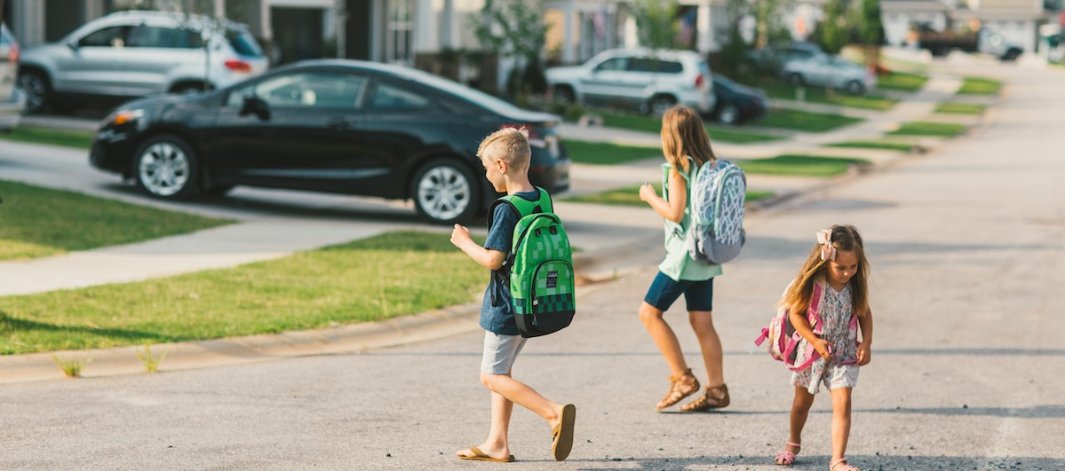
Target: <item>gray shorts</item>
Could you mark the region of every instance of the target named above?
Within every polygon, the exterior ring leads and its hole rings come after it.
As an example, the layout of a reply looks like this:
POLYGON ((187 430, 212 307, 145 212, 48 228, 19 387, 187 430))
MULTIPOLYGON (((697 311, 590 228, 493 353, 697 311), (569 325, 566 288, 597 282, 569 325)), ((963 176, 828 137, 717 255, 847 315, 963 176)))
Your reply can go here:
POLYGON ((509 374, 516 358, 524 346, 527 339, 517 335, 501 335, 486 331, 485 332, 481 370, 482 373, 500 375, 509 374))

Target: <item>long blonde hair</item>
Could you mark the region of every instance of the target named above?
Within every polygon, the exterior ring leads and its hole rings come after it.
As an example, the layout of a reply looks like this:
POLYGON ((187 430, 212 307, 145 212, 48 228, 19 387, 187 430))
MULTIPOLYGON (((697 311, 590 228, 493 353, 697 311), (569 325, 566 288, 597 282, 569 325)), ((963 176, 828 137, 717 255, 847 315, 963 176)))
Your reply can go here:
POLYGON ((700 116, 694 109, 683 105, 678 105, 667 110, 662 119, 661 135, 664 156, 674 169, 682 169, 686 172, 690 172, 689 162, 686 156, 691 156, 700 166, 708 162, 713 162, 716 158, 711 148, 711 142, 700 116))
MULTIPOLYGON (((856 228, 850 225, 834 225, 831 229, 830 243, 836 250, 854 252, 858 260, 858 267, 856 272, 849 282, 852 290, 852 305, 855 312, 862 315, 869 310, 868 291, 869 264, 865 255, 863 241, 856 228)), ((805 313, 811 301, 814 283, 826 278, 828 261, 821 259, 822 244, 815 244, 795 280, 789 287, 780 304, 793 312, 805 313)))

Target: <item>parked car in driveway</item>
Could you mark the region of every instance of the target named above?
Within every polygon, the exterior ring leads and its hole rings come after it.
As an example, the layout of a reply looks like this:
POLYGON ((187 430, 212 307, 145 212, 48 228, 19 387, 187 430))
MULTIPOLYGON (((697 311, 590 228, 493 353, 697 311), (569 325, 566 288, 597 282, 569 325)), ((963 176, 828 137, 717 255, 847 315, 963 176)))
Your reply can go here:
POLYGON ((815 43, 804 41, 794 41, 781 46, 769 46, 747 52, 747 58, 759 71, 772 74, 779 74, 782 67, 787 63, 793 60, 805 60, 817 55, 825 54, 822 48, 815 43))
POLYGON ((716 105, 713 115, 718 122, 732 125, 763 116, 766 112, 768 107, 768 99, 764 91, 738 84, 721 75, 714 75, 713 87, 716 98, 716 105))
POLYGON ((484 208, 497 196, 485 177, 483 167, 475 154, 481 139, 502 127, 526 127, 533 156, 529 172, 532 183, 556 193, 569 187, 569 161, 557 135, 558 116, 524 110, 489 95, 421 71, 379 63, 342 60, 320 60, 297 63, 206 94, 150 97, 122 105, 107 117, 96 134, 90 157, 93 166, 134 180, 145 193, 162 199, 184 199, 203 193, 222 193, 237 185, 355 194, 397 199, 413 199, 418 212, 429 221, 446 224, 465 220, 484 208))
POLYGON ((178 93, 220 87, 265 72, 269 61, 254 38, 243 25, 215 20, 201 16, 149 11, 129 11, 115 13, 87 23, 56 43, 30 48, 23 52, 18 84, 27 95, 27 112, 34 113, 51 104, 80 97, 135 97, 168 92, 178 93))
POLYGON ((856 94, 862 94, 875 86, 875 76, 864 67, 836 56, 832 56, 825 54, 818 54, 806 59, 791 60, 784 65, 781 71, 781 77, 793 84, 800 85, 822 86, 844 90, 849 93, 856 94))
POLYGON ((699 54, 693 51, 657 50, 636 49, 632 50, 608 50, 597 55, 581 66, 551 68, 546 71, 548 85, 554 96, 564 101, 578 101, 589 104, 626 107, 657 115, 663 114, 667 109, 676 104, 684 104, 707 114, 714 109, 715 99, 712 89, 712 75, 709 65, 699 54))
POLYGON ((15 85, 18 69, 20 52, 19 45, 14 36, 5 25, 0 24, 0 131, 10 131, 17 126, 24 108, 25 101, 24 96, 15 85))

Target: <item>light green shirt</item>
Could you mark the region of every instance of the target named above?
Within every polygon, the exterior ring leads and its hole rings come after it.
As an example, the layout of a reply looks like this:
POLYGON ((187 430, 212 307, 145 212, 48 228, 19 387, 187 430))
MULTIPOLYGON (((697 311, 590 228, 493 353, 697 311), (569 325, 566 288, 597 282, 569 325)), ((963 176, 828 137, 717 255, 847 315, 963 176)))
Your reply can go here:
MULTIPOLYGON (((666 253, 665 258, 658 268, 664 274, 676 281, 684 280, 693 281, 701 281, 720 276, 723 272, 721 265, 698 262, 692 259, 687 249, 686 239, 690 224, 691 180, 686 172, 678 167, 678 173, 686 180, 686 201, 682 219, 680 225, 664 218, 664 242, 666 253)), ((668 201, 669 176, 672 168, 671 164, 662 164, 663 170, 662 197, 668 201)), ((693 169, 697 174, 698 169, 697 164, 689 157, 693 169)))

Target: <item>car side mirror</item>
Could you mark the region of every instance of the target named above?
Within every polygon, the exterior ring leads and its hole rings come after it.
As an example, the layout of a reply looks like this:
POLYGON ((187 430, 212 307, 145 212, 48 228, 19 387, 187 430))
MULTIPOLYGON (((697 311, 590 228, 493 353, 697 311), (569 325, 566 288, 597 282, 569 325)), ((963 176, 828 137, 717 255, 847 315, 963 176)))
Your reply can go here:
POLYGON ((252 114, 256 115, 260 120, 267 121, 271 118, 271 112, 269 106, 265 101, 255 95, 245 97, 240 112, 240 116, 252 114))
POLYGON ((77 41, 72 39, 66 42, 67 47, 71 49, 72 51, 76 51, 80 48, 77 41))

